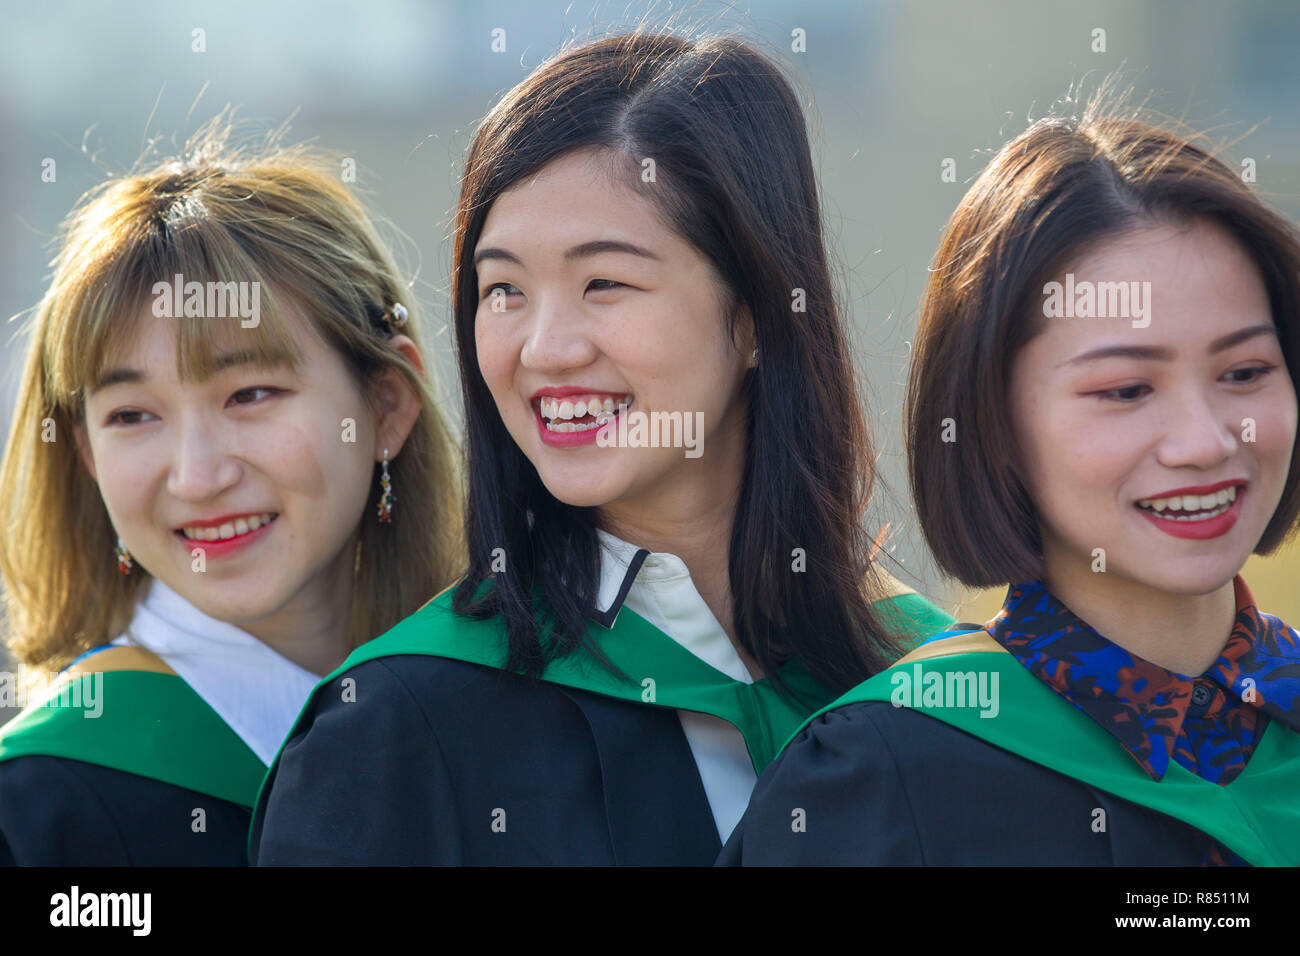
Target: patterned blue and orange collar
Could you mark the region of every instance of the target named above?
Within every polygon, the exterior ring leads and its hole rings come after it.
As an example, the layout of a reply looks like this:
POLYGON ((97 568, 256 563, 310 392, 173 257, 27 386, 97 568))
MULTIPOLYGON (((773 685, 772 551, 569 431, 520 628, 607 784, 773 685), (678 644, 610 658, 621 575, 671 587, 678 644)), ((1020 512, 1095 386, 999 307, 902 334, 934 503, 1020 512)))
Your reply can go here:
POLYGON ((1237 614, 1231 634, 1217 661, 1198 679, 1178 674, 1134 655, 1105 638, 1072 612, 1038 580, 1011 586, 1001 612, 984 626, 988 633, 1020 661, 1030 672, 1113 735, 1153 779, 1162 780, 1173 752, 1185 743, 1179 740, 1190 707, 1201 710, 1202 698, 1222 698, 1224 720, 1246 717, 1251 725, 1263 713, 1300 732, 1300 636, 1275 616, 1259 612, 1240 574, 1234 579, 1237 614))

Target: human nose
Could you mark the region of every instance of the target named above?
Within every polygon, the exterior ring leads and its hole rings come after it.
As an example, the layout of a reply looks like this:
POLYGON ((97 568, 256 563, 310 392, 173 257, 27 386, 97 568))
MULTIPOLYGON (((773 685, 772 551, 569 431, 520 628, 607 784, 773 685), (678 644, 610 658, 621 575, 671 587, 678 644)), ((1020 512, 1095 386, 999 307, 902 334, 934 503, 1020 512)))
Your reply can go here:
POLYGON ((242 473, 240 462, 229 453, 227 435, 222 427, 200 415, 183 415, 177 428, 172 463, 167 482, 168 491, 179 499, 189 501, 203 501, 212 499, 238 482, 242 473))
POLYGON ((1172 419, 1158 450, 1158 459, 1162 465, 1172 468, 1187 467, 1210 470, 1232 457, 1237 450, 1238 438, 1233 422, 1226 406, 1221 407, 1201 394, 1188 395, 1171 409, 1172 419))
POLYGON ((598 350, 590 338, 586 322, 578 309, 551 295, 540 300, 531 312, 520 359, 523 366, 538 372, 551 373, 588 366, 597 356, 598 350))

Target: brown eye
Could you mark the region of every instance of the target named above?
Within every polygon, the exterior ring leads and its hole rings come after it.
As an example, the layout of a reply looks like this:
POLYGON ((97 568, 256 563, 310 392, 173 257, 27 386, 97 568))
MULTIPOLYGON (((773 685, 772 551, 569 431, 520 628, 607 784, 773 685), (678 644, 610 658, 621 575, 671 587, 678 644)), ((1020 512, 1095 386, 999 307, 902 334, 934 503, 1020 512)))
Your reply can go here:
POLYGON ((624 284, 612 280, 598 279, 593 279, 588 286, 588 291, 604 291, 615 288, 624 287, 624 284))
POLYGON ((256 393, 276 394, 284 390, 270 387, 260 386, 243 389, 236 392, 231 396, 231 401, 237 405, 245 405, 257 403, 256 393), (247 398, 247 400, 239 400, 242 398, 247 398))
POLYGON ((128 426, 140 423, 140 417, 148 413, 129 409, 114 412, 108 416, 105 422, 105 426, 122 425, 128 426))
POLYGON ((501 282, 488 286, 481 296, 481 300, 485 300, 491 297, 496 289, 503 289, 503 295, 518 294, 522 294, 516 287, 509 283, 501 282))
POLYGON ((1275 368, 1272 366, 1263 366, 1261 367, 1252 367, 1233 370, 1227 374, 1233 384, 1241 384, 1245 385, 1254 384, 1260 381, 1275 368), (1238 378, 1234 376, 1249 376, 1245 378, 1238 378))
POLYGON ((1094 394, 1103 399, 1126 403, 1135 401, 1147 393, 1141 390, 1151 391, 1148 385, 1139 384, 1113 389, 1105 390, 1094 394))

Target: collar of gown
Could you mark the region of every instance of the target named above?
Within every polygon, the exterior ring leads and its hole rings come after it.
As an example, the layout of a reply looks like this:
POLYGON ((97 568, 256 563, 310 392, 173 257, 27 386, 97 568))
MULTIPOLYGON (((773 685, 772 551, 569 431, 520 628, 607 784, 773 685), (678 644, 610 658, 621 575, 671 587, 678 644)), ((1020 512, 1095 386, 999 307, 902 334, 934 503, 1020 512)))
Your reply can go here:
POLYGON ((598 623, 612 629, 621 610, 625 607, 644 618, 694 655, 733 679, 747 683, 754 681, 723 629, 695 587, 685 563, 673 554, 649 552, 603 531, 597 531, 601 547, 601 580, 596 602, 598 623))
POLYGON ((235 626, 206 615, 155 577, 144 599, 139 602, 126 632, 110 643, 143 647, 161 657, 237 734, 264 763, 270 763, 320 677, 286 659, 252 635, 235 626))

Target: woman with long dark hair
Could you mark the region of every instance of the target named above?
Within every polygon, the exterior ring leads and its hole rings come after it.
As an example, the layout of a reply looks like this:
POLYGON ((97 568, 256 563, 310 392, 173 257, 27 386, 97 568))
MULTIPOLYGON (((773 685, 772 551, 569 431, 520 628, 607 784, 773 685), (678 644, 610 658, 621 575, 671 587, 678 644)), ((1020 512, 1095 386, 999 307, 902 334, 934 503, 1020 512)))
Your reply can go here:
POLYGON ((467 430, 469 571, 465 578, 319 685, 263 788, 250 839, 258 863, 711 863, 742 812, 756 776, 804 716, 891 661, 914 632, 938 629, 948 618, 874 567, 863 521, 872 461, 823 241, 819 200, 801 108, 781 71, 742 42, 637 33, 586 44, 549 61, 496 105, 476 134, 464 169, 455 238, 453 297, 467 430))

